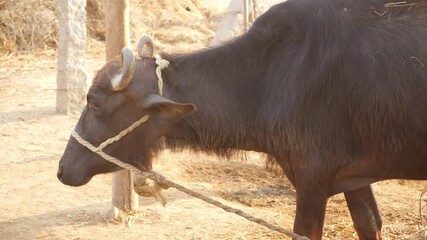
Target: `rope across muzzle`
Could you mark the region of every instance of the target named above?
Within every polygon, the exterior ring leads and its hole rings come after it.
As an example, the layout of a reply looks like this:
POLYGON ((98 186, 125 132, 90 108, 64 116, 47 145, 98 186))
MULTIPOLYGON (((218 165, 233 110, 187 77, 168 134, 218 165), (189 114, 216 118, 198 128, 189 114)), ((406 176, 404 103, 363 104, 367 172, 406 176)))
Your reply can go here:
POLYGON ((166 189, 170 187, 165 180, 165 177, 153 172, 149 171, 145 171, 143 172, 134 166, 125 162, 124 162, 119 159, 109 155, 103 151, 104 148, 113 143, 118 141, 141 125, 149 120, 149 115, 144 115, 144 116, 127 128, 115 136, 108 139, 103 142, 97 147, 92 144, 79 135, 74 129, 70 135, 78 142, 82 145, 100 156, 104 159, 124 169, 130 170, 134 173, 137 178, 141 179, 145 179, 149 178, 154 181, 154 186, 135 186, 135 189, 140 195, 151 196, 155 197, 161 200, 162 204, 166 205, 167 202, 165 197, 161 194, 161 189, 166 189))
POLYGON ((83 138, 74 130, 72 131, 71 136, 81 144, 93 152, 99 155, 105 159, 125 169, 130 170, 134 172, 139 172, 140 170, 133 166, 105 153, 103 149, 109 145, 120 140, 126 135, 131 132, 149 119, 149 115, 144 115, 144 116, 127 128, 115 136, 108 139, 103 142, 97 147, 90 143, 83 138))

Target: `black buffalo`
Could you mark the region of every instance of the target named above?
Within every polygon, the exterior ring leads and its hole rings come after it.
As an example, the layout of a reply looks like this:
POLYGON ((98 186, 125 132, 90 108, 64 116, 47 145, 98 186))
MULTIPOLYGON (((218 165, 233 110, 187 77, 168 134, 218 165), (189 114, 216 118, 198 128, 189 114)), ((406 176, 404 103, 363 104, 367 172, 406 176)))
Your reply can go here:
MULTIPOLYGON (((336 193, 344 193, 358 236, 362 239, 380 239, 382 223, 370 184, 385 179, 406 179, 427 180, 427 13, 424 0, 397 3, 381 0, 291 0, 275 6, 258 18, 247 33, 233 41, 218 47, 184 55, 164 55, 171 65, 163 71, 164 84, 163 96, 159 96, 154 58, 134 59, 130 51, 125 51, 123 67, 119 59, 106 64, 96 76, 87 96, 87 103, 75 130, 87 140, 96 145, 119 132, 147 113, 151 117, 148 121, 126 137, 106 148, 107 153, 144 170, 150 169, 153 156, 162 148, 187 148, 228 156, 239 149, 263 152, 274 158, 296 189, 297 204, 294 232, 315 239, 321 239, 327 199, 336 193)), ((71 138, 59 164, 58 177, 65 184, 77 186, 87 183, 94 174, 116 171, 120 168, 91 152, 71 138)))

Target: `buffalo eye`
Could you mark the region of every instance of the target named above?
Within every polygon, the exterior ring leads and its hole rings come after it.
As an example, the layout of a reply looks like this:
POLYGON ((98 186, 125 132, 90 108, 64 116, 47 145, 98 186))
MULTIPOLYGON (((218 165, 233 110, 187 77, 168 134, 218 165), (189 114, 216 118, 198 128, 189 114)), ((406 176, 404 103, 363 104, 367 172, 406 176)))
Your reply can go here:
POLYGON ((89 102, 88 104, 88 108, 94 110, 99 110, 100 109, 99 105, 92 103, 89 102))

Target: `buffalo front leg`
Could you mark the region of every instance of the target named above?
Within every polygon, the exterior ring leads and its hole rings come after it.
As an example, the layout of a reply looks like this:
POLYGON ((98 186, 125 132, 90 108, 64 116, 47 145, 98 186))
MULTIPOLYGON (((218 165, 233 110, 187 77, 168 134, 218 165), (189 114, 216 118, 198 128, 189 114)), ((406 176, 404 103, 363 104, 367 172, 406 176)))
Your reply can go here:
POLYGON ((350 191, 344 193, 351 215, 354 225, 358 235, 361 240, 381 240, 381 232, 382 222, 381 218, 374 196, 370 185, 369 185, 356 190, 350 191))
MULTIPOLYGON (((294 232, 299 235, 308 237, 312 240, 319 240, 322 238, 322 234, 326 207, 328 195, 323 187, 318 188, 314 188, 308 189, 303 187, 299 187, 297 183, 296 189, 297 193, 296 214, 294 225, 294 232)), ((314 184, 310 186, 315 186, 318 184, 314 184)))

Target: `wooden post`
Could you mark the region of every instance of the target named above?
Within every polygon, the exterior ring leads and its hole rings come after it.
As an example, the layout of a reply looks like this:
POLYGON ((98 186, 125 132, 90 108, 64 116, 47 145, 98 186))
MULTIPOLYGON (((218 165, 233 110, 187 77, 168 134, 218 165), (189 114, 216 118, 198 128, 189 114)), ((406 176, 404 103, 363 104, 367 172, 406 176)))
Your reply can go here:
MULTIPOLYGON (((106 14, 105 18, 106 26, 106 59, 108 61, 121 53, 121 49, 126 46, 130 46, 129 21, 129 0, 106 0, 106 14)), ((138 195, 133 190, 133 177, 131 172, 127 170, 121 170, 113 175, 113 180, 112 193, 113 191, 112 200, 114 218, 118 218, 121 217, 121 212, 128 210, 138 210, 138 195)))
POLYGON ((258 5, 257 1, 259 0, 250 0, 250 9, 251 7, 250 11, 248 19, 249 17, 249 20, 248 21, 252 23, 253 23, 258 16, 258 5))
POLYGON ((243 0, 243 16, 244 28, 244 32, 247 32, 248 31, 249 21, 248 3, 248 0, 243 0))
POLYGON ((86 85, 87 75, 85 69, 85 56, 86 34, 86 0, 59 0, 58 5, 59 31, 58 47, 57 84, 56 111, 64 114, 75 113, 79 113, 84 105, 87 86, 86 85))

